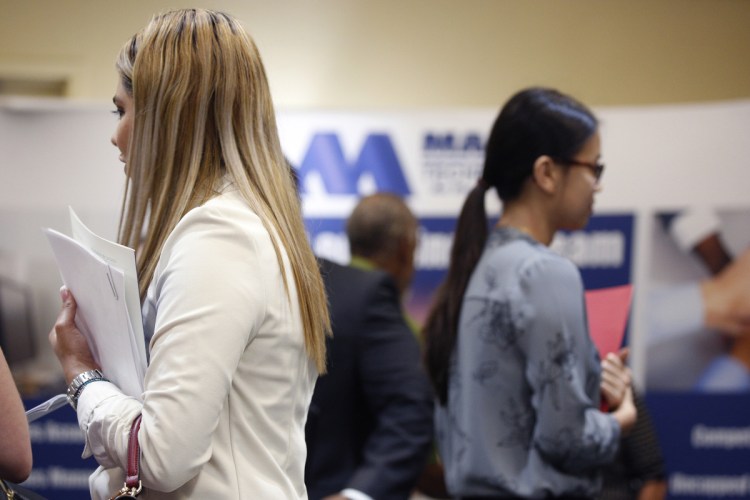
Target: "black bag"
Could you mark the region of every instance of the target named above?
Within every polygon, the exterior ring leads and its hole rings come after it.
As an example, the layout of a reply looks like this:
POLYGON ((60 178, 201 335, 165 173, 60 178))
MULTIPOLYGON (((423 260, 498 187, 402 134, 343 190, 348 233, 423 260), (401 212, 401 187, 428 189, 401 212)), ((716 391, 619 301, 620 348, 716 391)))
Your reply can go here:
POLYGON ((21 486, 2 480, 0 480, 0 500, 46 500, 45 498, 21 486))

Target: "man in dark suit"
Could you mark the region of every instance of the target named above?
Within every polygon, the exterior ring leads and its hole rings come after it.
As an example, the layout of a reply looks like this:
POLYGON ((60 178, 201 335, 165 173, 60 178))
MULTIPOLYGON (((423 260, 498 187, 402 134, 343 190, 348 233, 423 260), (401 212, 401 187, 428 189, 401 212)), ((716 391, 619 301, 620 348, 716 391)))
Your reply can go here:
MULTIPOLYGON (((328 340, 328 373, 318 380, 311 404, 306 431, 308 451, 305 479, 310 499, 408 499, 430 451, 433 434, 433 403, 431 388, 421 365, 419 344, 405 321, 400 302, 400 291, 392 275, 379 269, 365 269, 340 265, 321 259, 321 271, 329 298, 334 338, 328 340)), ((416 219, 410 236, 416 238, 416 219)), ((378 267, 361 263, 360 267, 378 267)))

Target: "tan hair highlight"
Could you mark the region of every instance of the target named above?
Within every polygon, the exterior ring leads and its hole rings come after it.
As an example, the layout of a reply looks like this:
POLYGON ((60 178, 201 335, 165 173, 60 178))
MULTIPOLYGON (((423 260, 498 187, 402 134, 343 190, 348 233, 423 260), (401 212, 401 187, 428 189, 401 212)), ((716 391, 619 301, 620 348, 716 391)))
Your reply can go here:
POLYGON ((183 9, 158 15, 123 47, 116 62, 123 85, 133 97, 135 111, 133 133, 128 154, 128 180, 122 211, 119 236, 120 243, 137 249, 137 264, 141 297, 145 296, 165 241, 178 222, 189 210, 206 202, 217 194, 214 190, 227 175, 269 232, 289 296, 288 280, 279 244, 286 250, 297 290, 307 352, 321 373, 325 373, 325 336, 331 333, 325 293, 318 266, 307 239, 295 186, 280 146, 272 100, 260 54, 252 40, 236 20, 224 13, 198 9, 183 9))

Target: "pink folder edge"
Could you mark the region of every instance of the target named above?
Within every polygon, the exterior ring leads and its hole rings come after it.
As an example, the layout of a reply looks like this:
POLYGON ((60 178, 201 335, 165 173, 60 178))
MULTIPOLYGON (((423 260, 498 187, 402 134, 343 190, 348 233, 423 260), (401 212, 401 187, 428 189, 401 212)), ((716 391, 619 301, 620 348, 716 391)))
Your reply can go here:
POLYGON ((589 333, 598 350, 601 357, 605 357, 607 353, 618 351, 622 345, 630 309, 632 297, 632 284, 620 286, 591 290, 585 292, 586 307, 589 325, 589 333))

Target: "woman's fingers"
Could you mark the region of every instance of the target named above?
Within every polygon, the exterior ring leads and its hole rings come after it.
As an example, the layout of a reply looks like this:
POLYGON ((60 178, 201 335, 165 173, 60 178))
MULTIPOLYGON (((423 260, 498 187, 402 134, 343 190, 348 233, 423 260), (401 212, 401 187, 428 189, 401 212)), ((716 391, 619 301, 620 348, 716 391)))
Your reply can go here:
POLYGON ((631 370, 623 363, 627 356, 627 352, 620 351, 619 353, 609 353, 601 363, 602 368, 601 381, 601 390, 608 404, 614 408, 618 407, 622 402, 631 386, 632 380, 631 370))
POLYGON ((68 384, 78 373, 99 367, 94 359, 86 339, 76 326, 75 319, 77 307, 74 297, 67 288, 63 287, 60 292, 62 301, 62 306, 54 326, 49 335, 49 341, 62 366, 68 384))

